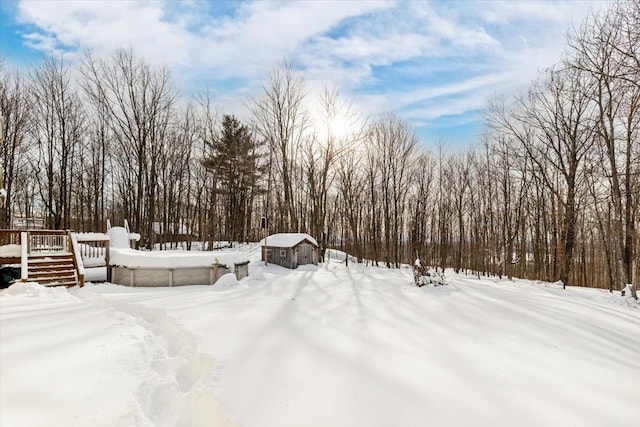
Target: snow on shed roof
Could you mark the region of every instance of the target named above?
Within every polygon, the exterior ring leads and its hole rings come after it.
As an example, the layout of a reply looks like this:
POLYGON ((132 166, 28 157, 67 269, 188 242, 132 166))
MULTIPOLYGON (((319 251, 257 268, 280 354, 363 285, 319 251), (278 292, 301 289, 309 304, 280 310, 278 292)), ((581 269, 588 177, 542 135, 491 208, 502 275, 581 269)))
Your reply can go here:
MULTIPOLYGON (((277 233, 279 234, 274 234, 267 237, 267 246, 272 247, 291 248, 306 240, 308 241, 317 247, 318 245, 315 239, 308 234, 304 233, 277 233)), ((260 242, 259 246, 265 246, 265 242, 264 239, 260 242)))

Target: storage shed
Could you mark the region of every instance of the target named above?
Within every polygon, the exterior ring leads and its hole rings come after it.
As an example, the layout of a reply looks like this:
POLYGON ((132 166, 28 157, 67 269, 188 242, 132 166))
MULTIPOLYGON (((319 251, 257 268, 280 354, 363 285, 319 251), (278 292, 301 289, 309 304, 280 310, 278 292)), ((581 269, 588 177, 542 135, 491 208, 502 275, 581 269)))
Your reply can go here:
POLYGON ((287 268, 296 269, 299 265, 312 264, 317 265, 319 258, 319 249, 318 244, 314 238, 305 233, 280 233, 266 237, 266 244, 264 239, 259 243, 262 248, 262 260, 266 260, 269 263, 277 264, 287 268))

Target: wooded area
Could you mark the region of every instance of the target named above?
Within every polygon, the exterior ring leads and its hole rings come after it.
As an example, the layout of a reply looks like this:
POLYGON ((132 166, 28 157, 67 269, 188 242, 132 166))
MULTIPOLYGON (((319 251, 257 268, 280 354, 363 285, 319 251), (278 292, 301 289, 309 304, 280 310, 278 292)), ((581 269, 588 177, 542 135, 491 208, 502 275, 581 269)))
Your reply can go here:
POLYGON ((14 218, 43 217, 47 228, 83 231, 104 230, 107 217, 116 225, 128 219, 132 229, 142 233, 144 247, 176 241, 256 241, 261 238, 260 217, 268 216, 272 232, 309 232, 322 246, 343 249, 360 261, 397 268, 419 256, 425 264, 489 274, 562 282, 566 284, 615 289, 640 280, 640 0, 614 2, 606 13, 594 14, 568 34, 567 49, 559 62, 530 84, 527 92, 515 97, 498 97, 489 102, 485 113, 485 135, 464 152, 449 152, 445 142, 439 142, 434 153, 421 146, 411 125, 391 112, 365 119, 336 91, 328 88, 315 100, 306 91, 303 75, 290 63, 279 63, 265 79, 262 91, 248 102, 251 118, 244 123, 232 116, 219 116, 212 97, 208 93, 186 102, 174 89, 168 69, 152 67, 132 51, 120 51, 108 57, 85 56, 81 65, 72 67, 60 59, 50 59, 34 69, 22 72, 0 68, 0 104, 6 136, 0 154, 5 173, 6 207, 0 211, 0 228, 10 227, 14 218))

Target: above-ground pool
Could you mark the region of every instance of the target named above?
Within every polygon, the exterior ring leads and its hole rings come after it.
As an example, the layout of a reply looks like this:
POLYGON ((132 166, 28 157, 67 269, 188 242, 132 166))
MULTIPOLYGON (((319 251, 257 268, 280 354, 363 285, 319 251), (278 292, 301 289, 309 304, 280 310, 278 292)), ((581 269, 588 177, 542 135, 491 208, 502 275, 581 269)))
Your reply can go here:
POLYGON ((128 286, 142 287, 182 286, 189 285, 214 285, 219 278, 228 273, 234 273, 238 280, 248 275, 248 267, 249 259, 247 254, 240 252, 224 252, 168 251, 141 251, 128 248, 111 247, 109 265, 112 283, 128 286))

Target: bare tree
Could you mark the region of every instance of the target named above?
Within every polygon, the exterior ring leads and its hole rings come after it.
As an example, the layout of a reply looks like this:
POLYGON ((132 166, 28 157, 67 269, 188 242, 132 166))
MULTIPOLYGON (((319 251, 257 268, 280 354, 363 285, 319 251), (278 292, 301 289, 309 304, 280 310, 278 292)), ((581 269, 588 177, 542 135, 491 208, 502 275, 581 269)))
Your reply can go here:
POLYGON ((410 254, 411 257, 416 256, 429 263, 433 263, 434 257, 433 243, 430 238, 432 234, 430 230, 432 220, 435 216, 436 192, 436 178, 435 174, 436 164, 431 154, 422 152, 417 155, 411 175, 412 192, 409 207, 412 234, 411 239, 412 246, 410 254))
POLYGON ((341 101, 338 90, 334 88, 331 90, 325 87, 319 98, 320 118, 313 138, 306 139, 302 149, 301 158, 305 179, 306 196, 310 226, 310 231, 318 240, 321 247, 321 258, 324 259, 324 252, 328 243, 327 223, 328 211, 328 202, 336 172, 336 164, 344 156, 351 155, 354 145, 362 138, 363 126, 359 123, 359 118, 350 103, 341 101))
POLYGON ((265 140, 273 156, 272 161, 269 167, 273 169, 273 178, 281 184, 270 187, 276 192, 276 199, 280 225, 286 231, 297 230, 299 223, 299 215, 294 199, 294 187, 296 183, 296 164, 299 159, 299 150, 303 143, 304 139, 309 137, 308 132, 310 124, 309 116, 304 104, 305 97, 304 82, 302 78, 294 69, 291 63, 285 62, 275 68, 267 78, 263 88, 263 96, 254 100, 251 105, 251 109, 259 135, 265 140))
POLYGON ((573 32, 569 38, 570 54, 565 60, 567 66, 581 71, 590 77, 591 84, 586 93, 597 106, 597 122, 598 140, 603 149, 607 161, 603 163, 603 176, 608 179, 614 218, 612 239, 618 244, 619 279, 623 285, 632 282, 635 245, 635 229, 634 218, 638 203, 638 194, 632 190, 634 178, 640 171, 640 165, 634 161, 634 147, 637 143, 640 114, 640 63, 638 59, 640 40, 638 35, 640 2, 617 2, 606 13, 594 14, 585 21, 580 29, 573 32))
POLYGON ((382 209, 384 229, 384 259, 388 267, 399 267, 402 256, 400 245, 405 222, 406 204, 411 170, 416 152, 417 138, 413 129, 404 121, 389 113, 381 116, 373 122, 370 128, 369 138, 376 162, 376 167, 378 171, 380 190, 382 194, 382 209))
POLYGON ((487 117, 489 125, 498 131, 511 135, 520 145, 532 162, 533 167, 549 191, 553 201, 558 203, 559 232, 557 248, 558 270, 555 276, 566 286, 569 281, 572 264, 575 241, 578 188, 584 173, 584 162, 592 147, 594 130, 590 125, 593 114, 593 109, 585 93, 585 75, 577 71, 562 71, 552 70, 546 78, 536 82, 526 98, 519 98, 519 109, 510 113, 502 106, 493 105, 487 117))
POLYGON ((14 195, 17 189, 19 194, 25 188, 16 188, 16 184, 20 185, 20 175, 27 173, 26 168, 27 134, 30 109, 29 105, 30 101, 28 91, 22 76, 16 71, 6 73, 0 62, 0 113, 4 119, 2 123, 3 128, 1 132, 4 138, 0 147, 0 157, 4 171, 4 188, 6 192, 5 206, 0 210, 0 228, 9 228, 15 204, 14 195))
POLYGON ((153 69, 130 51, 120 50, 108 59, 97 59, 87 53, 82 69, 85 80, 84 86, 88 96, 96 102, 102 103, 104 110, 109 116, 109 125, 115 140, 114 155, 117 172, 113 177, 119 180, 124 212, 124 216, 130 216, 134 228, 142 231, 149 249, 153 244, 153 225, 156 215, 156 200, 158 188, 158 162, 166 139, 175 96, 171 87, 169 73, 166 68, 153 69))
MULTIPOLYGON (((365 256, 364 245, 364 214, 367 188, 365 176, 362 172, 359 164, 363 155, 361 146, 353 148, 349 155, 342 156, 338 159, 337 172, 337 185, 340 196, 341 215, 345 220, 350 230, 351 244, 346 246, 347 251, 352 250, 358 261, 362 262, 365 256)), ((343 234, 342 240, 347 240, 343 234)))
POLYGON ((60 60, 48 59, 32 73, 31 95, 33 100, 32 117, 30 124, 30 135, 35 143, 36 150, 30 158, 38 180, 41 199, 47 211, 47 226, 54 229, 69 228, 71 223, 71 201, 74 175, 72 169, 79 166, 76 157, 84 132, 84 111, 79 97, 71 85, 69 68, 60 60))

